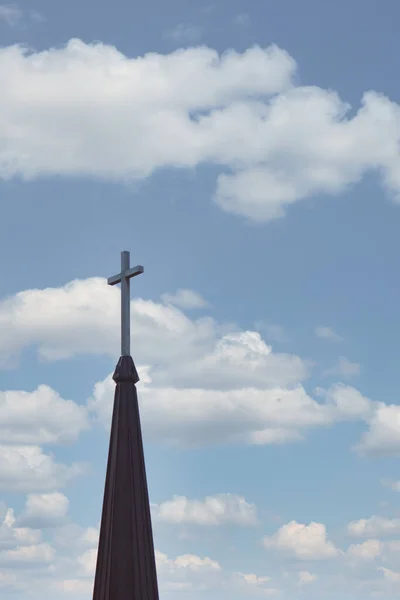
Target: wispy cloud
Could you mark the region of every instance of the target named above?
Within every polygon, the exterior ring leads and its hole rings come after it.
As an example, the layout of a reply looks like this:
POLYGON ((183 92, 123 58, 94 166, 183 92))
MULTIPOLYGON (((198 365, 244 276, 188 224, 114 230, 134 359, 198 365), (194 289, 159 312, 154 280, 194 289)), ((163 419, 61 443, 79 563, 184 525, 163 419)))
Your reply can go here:
POLYGON ((333 367, 326 370, 323 374, 323 376, 338 376, 343 378, 348 379, 352 377, 360 375, 361 369, 360 363, 352 362, 345 357, 339 357, 337 364, 333 367))
POLYGON ((205 308, 209 306, 209 303, 198 293, 192 290, 186 289, 180 289, 174 294, 166 293, 162 295, 162 298, 165 303, 174 305, 184 309, 188 309, 205 308))
POLYGON ((39 23, 44 22, 46 21, 46 17, 41 13, 35 10, 32 10, 28 12, 30 20, 39 23))
POLYGON ((199 42, 202 37, 203 33, 202 28, 199 26, 181 23, 172 29, 166 32, 164 37, 168 39, 177 43, 194 43, 199 42))
POLYGON ((251 22, 251 20, 249 14, 245 13, 238 13, 234 18, 234 24, 238 26, 243 27, 248 26, 251 22))
POLYGON ((9 4, 0 4, 0 22, 6 23, 9 27, 15 27, 22 24, 26 20, 33 22, 41 22, 45 21, 45 17, 40 13, 35 10, 31 10, 25 11, 20 8, 17 4, 13 3, 9 4))
POLYGON ((339 335, 333 328, 326 326, 320 326, 315 329, 315 334, 318 338, 323 339, 334 342, 340 342, 344 341, 344 338, 339 335))
POLYGON ((17 5, 13 4, 8 4, 6 5, 0 5, 0 21, 6 22, 9 26, 13 27, 19 23, 23 17, 23 12, 17 5))

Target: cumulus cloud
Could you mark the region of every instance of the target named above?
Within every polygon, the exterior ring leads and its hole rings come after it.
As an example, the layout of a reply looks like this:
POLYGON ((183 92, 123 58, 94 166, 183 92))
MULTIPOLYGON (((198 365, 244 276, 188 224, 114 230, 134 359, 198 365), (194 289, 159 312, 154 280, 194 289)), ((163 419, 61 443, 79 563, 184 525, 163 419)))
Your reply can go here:
POLYGON ((362 454, 368 453, 380 455, 398 455, 400 452, 400 406, 396 405, 387 405, 380 403, 373 415, 371 419, 368 431, 364 433, 356 449, 362 454))
POLYGON ((360 391, 351 386, 342 384, 336 384, 327 389, 317 388, 316 392, 317 396, 324 398, 327 405, 340 414, 344 420, 364 420, 369 423, 373 417, 378 403, 373 402, 368 398, 362 395, 360 391))
POLYGON ((70 523, 55 530, 53 538, 55 545, 68 549, 85 548, 97 547, 99 538, 99 528, 91 527, 85 528, 73 523, 70 523))
POLYGON ((63 580, 57 580, 50 582, 50 590, 58 593, 62 593, 68 596, 72 596, 74 598, 79 597, 86 598, 93 594, 93 581, 90 579, 65 579, 63 580))
POLYGON ((258 576, 252 573, 238 573, 238 576, 247 584, 251 586, 263 586, 269 582, 271 581, 271 577, 263 576, 258 576))
POLYGON ((28 494, 26 501, 24 510, 18 520, 19 524, 39 529, 58 526, 64 523, 69 509, 69 500, 65 495, 59 492, 54 492, 45 494, 28 494))
MULTIPOLYGON (((40 358, 47 360, 59 360, 82 354, 107 355, 114 356, 118 354, 119 340, 120 290, 107 285, 105 278, 93 278, 86 280, 73 281, 60 288, 50 288, 42 290, 26 290, 0 302, 0 323, 2 334, 0 342, 0 363, 6 364, 24 348, 35 344, 40 358)), ((133 323, 132 334, 133 345, 139 349, 141 362, 167 360, 173 361, 186 356, 200 355, 209 348, 219 331, 213 319, 202 318, 192 321, 179 309, 171 305, 158 304, 149 300, 136 299, 131 302, 133 323)))
POLYGON ((348 548, 347 553, 347 557, 353 560, 372 561, 379 557, 382 553, 384 547, 381 541, 376 539, 371 539, 359 544, 353 544, 348 548))
POLYGON ((50 563, 55 559, 55 550, 49 543, 42 543, 37 545, 17 547, 16 549, 3 551, 0 552, 0 565, 34 565, 50 563))
POLYGON ((174 305, 179 307, 183 309, 189 309, 204 308, 209 306, 208 302, 198 293, 192 290, 188 289, 180 289, 174 294, 166 293, 162 295, 162 299, 164 303, 174 305))
POLYGON ((252 331, 243 331, 226 334, 217 339, 207 354, 179 364, 175 370, 169 372, 162 377, 162 373, 157 373, 157 383, 172 381, 181 388, 189 383, 191 387, 197 387, 217 389, 234 389, 240 387, 266 388, 278 384, 282 386, 290 386, 307 378, 310 364, 295 355, 273 352, 271 346, 267 345, 258 332, 252 331))
MULTIPOLYGON (((368 427, 358 447, 358 451, 371 452, 375 449, 396 451, 400 437, 396 427, 397 407, 371 401, 351 386, 335 385, 327 389, 317 389, 315 399, 305 390, 304 383, 311 369, 311 362, 296 355, 274 351, 257 331, 241 331, 233 325, 226 326, 209 317, 191 318, 169 301, 165 304, 139 298, 132 301, 133 340, 141 378, 140 397, 145 435, 174 444, 193 444, 216 443, 279 444, 301 440, 309 428, 329 426, 344 421, 365 421, 368 427)), ((59 360, 82 354, 100 354, 116 356, 118 352, 120 298, 118 290, 106 285, 106 279, 95 278, 69 283, 59 288, 27 290, 0 302, 0 322, 2 333, 0 344, 0 361, 4 366, 17 357, 23 349, 34 346, 43 360, 59 360)), ((48 386, 41 386, 33 392, 0 392, 0 432, 5 442, 23 444, 59 443, 74 440, 88 425, 86 409, 62 398, 48 386)), ((109 376, 96 384, 88 405, 90 412, 109 426, 115 384, 109 376)))
MULTIPOLYGON (((210 390, 198 388, 159 388, 152 384, 148 370, 146 380, 140 383, 140 397, 142 421, 145 435, 152 439, 163 440, 174 445, 196 445, 224 443, 243 443, 256 445, 279 444, 301 440, 308 429, 316 427, 325 427, 338 422, 367 419, 372 410, 370 401, 352 388, 338 386, 324 392, 324 402, 321 403, 310 397, 301 386, 289 389, 275 387, 262 389, 244 388, 229 390, 210 390)), ((105 425, 109 427, 112 407, 114 384, 110 375, 105 381, 97 383, 89 403, 89 409, 101 419, 105 425)))
POLYGON ((97 557, 97 548, 90 548, 78 557, 77 561, 79 566, 81 570, 81 575, 86 576, 94 576, 96 567, 97 557))
POLYGON ((263 543, 265 548, 282 551, 301 560, 318 560, 336 557, 341 553, 330 540, 328 540, 325 526, 320 523, 313 522, 308 525, 298 523, 294 520, 279 529, 276 533, 271 536, 264 536, 263 543))
MULTIPOLYGON (((139 359, 142 364, 161 364, 151 377, 157 385, 175 383, 181 386, 188 382, 193 388, 198 384, 215 388, 245 386, 265 387, 276 383, 287 385, 306 378, 309 368, 308 364, 297 356, 271 352, 272 348, 265 343, 258 332, 246 332, 234 331, 223 335, 224 328, 208 316, 192 320, 176 307, 147 300, 136 299, 131 302, 133 326, 132 331, 133 346, 138 349, 139 359)), ((0 323, 2 327, 2 338, 0 342, 0 356, 5 364, 25 347, 36 345, 40 357, 49 360, 63 359, 80 354, 105 354, 114 356, 118 353, 120 297, 118 290, 106 285, 106 279, 95 278, 87 280, 74 281, 60 288, 24 291, 0 303, 0 323)))
MULTIPOLYGON (((222 568, 218 562, 208 557, 202 557, 192 554, 179 555, 173 558, 162 552, 155 550, 160 592, 164 593, 168 592, 206 590, 220 584, 222 576, 222 568)), ((53 588, 68 593, 75 593, 82 590, 87 591, 92 586, 97 557, 97 548, 90 548, 77 557, 74 577, 59 579, 52 583, 53 588)))
MULTIPOLYGON (((213 590, 237 590, 238 585, 247 592, 258 589, 266 594, 272 594, 273 590, 267 585, 271 579, 267 577, 261 577, 251 574, 245 574, 225 571, 219 562, 209 557, 190 553, 178 555, 174 557, 155 549, 159 587, 162 594, 181 592, 189 592, 193 594, 197 592, 209 592, 213 590)), ((54 563, 54 568, 51 572, 56 575, 50 582, 50 589, 70 594, 88 590, 93 581, 97 557, 97 545, 78 552, 74 561, 54 563)))
POLYGON ((232 494, 219 494, 219 495, 207 497, 203 500, 190 499, 183 496, 175 496, 172 500, 164 502, 159 505, 154 506, 154 514, 156 519, 162 522, 177 524, 189 524, 205 526, 213 526, 226 524, 249 525, 253 525, 257 523, 257 510, 255 505, 247 502, 243 497, 232 494))
POLYGON ((45 385, 41 385, 34 392, 18 391, 0 391, 0 436, 2 443, 29 444, 50 444, 74 441, 82 431, 89 427, 86 410, 72 401, 62 399, 57 392, 45 385))
MULTIPOLYGON (((178 50, 167 55, 151 53, 135 58, 126 57, 114 47, 100 43, 88 44, 73 38, 64 47, 35 52, 15 45, 0 50, 0 87, 3 91, 0 101, 0 177, 7 179, 17 176, 27 179, 52 174, 105 178, 121 181, 147 177, 161 167, 188 168, 211 163, 219 168, 214 199, 225 210, 258 221, 266 221, 284 216, 287 205, 317 194, 337 194, 372 170, 380 174, 383 184, 397 200, 400 187, 399 168, 400 106, 380 93, 369 91, 363 95, 360 105, 350 117, 350 107, 333 91, 313 86, 296 86, 296 62, 285 51, 275 46, 264 48, 255 46, 241 53, 230 50, 221 55, 206 46, 178 50)), ((175 35, 191 36, 198 31, 180 26, 175 35)))
MULTIPOLYGON (((43 563, 49 563, 55 558, 55 552, 51 545, 42 541, 42 535, 40 530, 23 527, 18 526, 13 509, 7 509, 3 519, 0 523, 0 567, 27 565, 35 565, 43 563)), ((0 579, 0 588, 2 583, 0 579)))
POLYGON ((157 569, 161 591, 171 591, 175 592, 180 591, 206 590, 220 583, 222 570, 220 564, 216 561, 208 557, 203 558, 199 556, 191 554, 186 554, 171 558, 166 554, 156 550, 156 557, 157 569))
POLYGON ((41 532, 38 530, 18 526, 12 509, 7 509, 4 514, 2 520, 0 517, 0 551, 11 550, 23 546, 32 546, 38 544, 41 540, 41 532))
POLYGON ((299 581, 299 585, 307 585, 315 582, 318 578, 318 576, 307 571, 300 571, 298 574, 299 581))
POLYGON ((37 446, 0 446, 0 489, 18 492, 41 492, 54 490, 65 485, 68 481, 84 472, 84 465, 74 464, 70 466, 55 462, 51 455, 44 454, 41 448, 37 446))
POLYGON ((374 516, 364 519, 353 521, 349 523, 347 529, 349 534, 356 537, 367 537, 378 538, 388 536, 396 535, 400 534, 400 518, 395 518, 391 519, 386 517, 378 516, 374 515, 374 516))
POLYGON ((187 554, 180 556, 174 559, 171 559, 165 554, 156 550, 156 557, 157 565, 162 568, 166 566, 171 569, 189 569, 195 571, 200 571, 204 569, 208 570, 208 569, 220 571, 221 567, 218 562, 211 559, 209 557, 201 558, 195 555, 187 554))
POLYGON ((278 595, 281 591, 272 585, 271 577, 267 576, 259 576, 253 573, 239 573, 234 574, 232 578, 235 588, 241 590, 248 595, 249 593, 253 596, 254 594, 266 597, 278 595))

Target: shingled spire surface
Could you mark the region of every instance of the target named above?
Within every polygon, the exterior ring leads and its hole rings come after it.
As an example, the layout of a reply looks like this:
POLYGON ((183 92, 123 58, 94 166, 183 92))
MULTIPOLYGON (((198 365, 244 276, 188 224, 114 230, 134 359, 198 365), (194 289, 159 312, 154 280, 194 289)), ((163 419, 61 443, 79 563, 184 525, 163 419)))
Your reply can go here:
POLYGON ((136 384, 139 380, 133 360, 130 356, 122 356, 119 361, 113 377, 116 385, 107 470, 93 600, 159 600, 150 510, 136 384))

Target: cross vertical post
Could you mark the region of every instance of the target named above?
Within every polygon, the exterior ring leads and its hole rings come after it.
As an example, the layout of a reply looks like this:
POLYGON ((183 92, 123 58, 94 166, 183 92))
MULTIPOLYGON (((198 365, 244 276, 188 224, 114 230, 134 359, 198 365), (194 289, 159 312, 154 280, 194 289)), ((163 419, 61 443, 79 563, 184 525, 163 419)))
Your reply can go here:
MULTIPOLYGON (((121 279, 121 356, 130 356, 130 278, 123 276, 121 279)), ((130 266, 130 255, 128 251, 123 251, 121 254, 121 274, 123 274, 129 270, 130 266)))
POLYGON ((130 269, 130 255, 129 251, 123 251, 121 254, 121 272, 118 274, 108 279, 108 285, 115 285, 121 282, 121 356, 130 356, 130 279, 144 272, 144 268, 140 265, 130 269))

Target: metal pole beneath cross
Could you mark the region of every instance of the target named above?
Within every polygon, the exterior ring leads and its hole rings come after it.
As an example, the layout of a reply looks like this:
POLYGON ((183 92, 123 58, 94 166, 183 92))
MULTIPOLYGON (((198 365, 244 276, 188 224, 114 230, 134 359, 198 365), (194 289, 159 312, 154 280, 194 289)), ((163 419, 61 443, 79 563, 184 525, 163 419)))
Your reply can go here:
POLYGON ((113 276, 108 279, 108 284, 113 286, 121 282, 121 356, 130 356, 130 279, 144 272, 144 267, 139 265, 130 269, 130 255, 129 251, 123 251, 121 254, 121 271, 118 275, 113 276))

